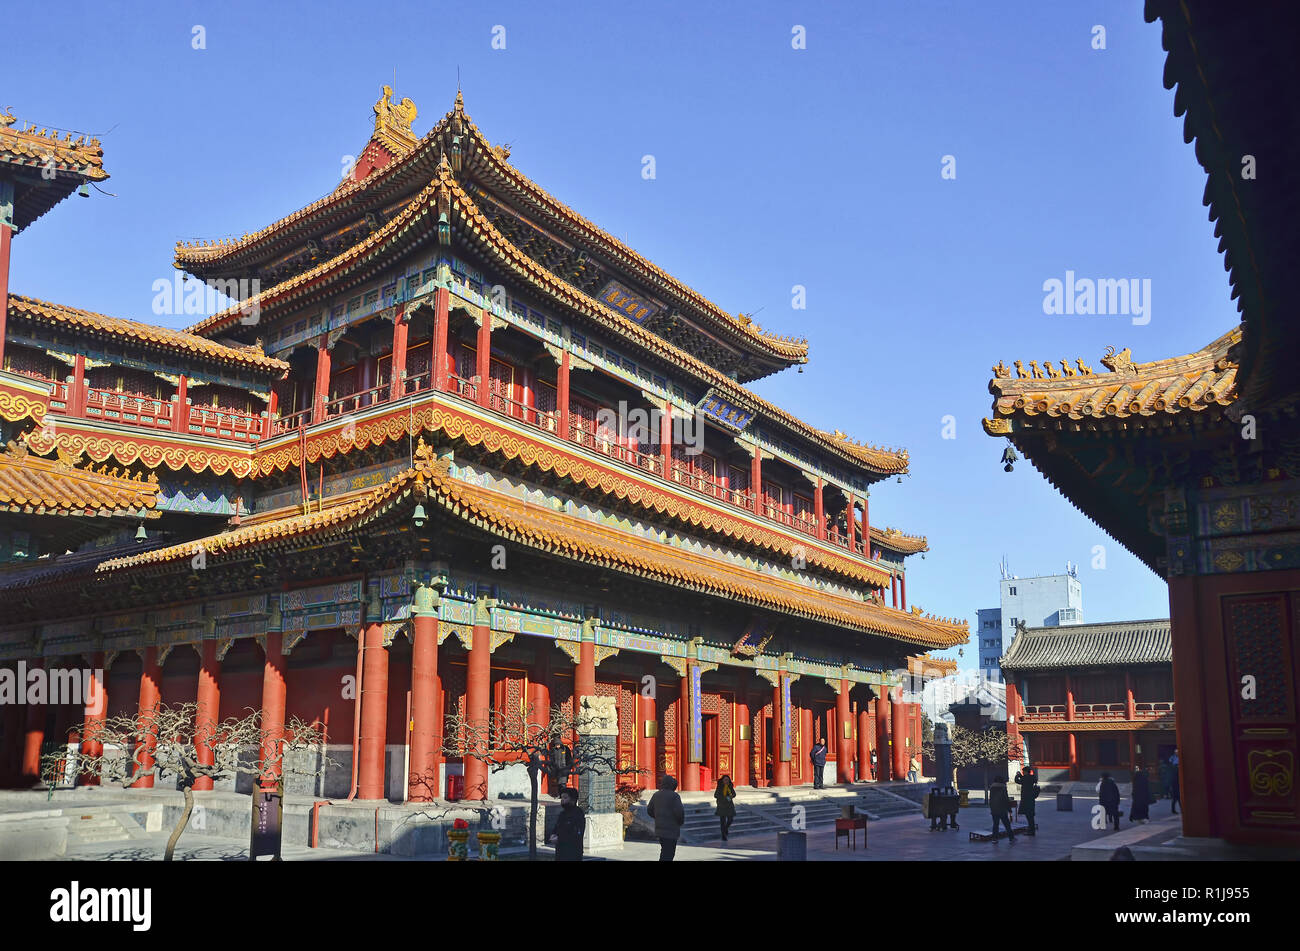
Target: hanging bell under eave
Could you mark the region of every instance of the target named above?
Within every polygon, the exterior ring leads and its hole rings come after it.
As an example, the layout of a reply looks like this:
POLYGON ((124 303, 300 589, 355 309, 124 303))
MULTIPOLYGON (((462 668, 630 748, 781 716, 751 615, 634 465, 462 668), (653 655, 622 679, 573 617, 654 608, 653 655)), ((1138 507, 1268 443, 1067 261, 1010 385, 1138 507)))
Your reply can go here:
POLYGON ((422 503, 418 503, 413 513, 412 520, 416 528, 422 528, 427 520, 427 515, 422 503))
POLYGON ((88 198, 90 197, 90 193, 88 184, 83 182, 77 190, 78 197, 88 198))
POLYGON ((1013 471, 1013 466, 1019 457, 1012 446, 1008 445, 1005 449, 1002 455, 1002 461, 1004 465, 1004 471, 1009 473, 1013 471))
POLYGON ((440 212, 438 220, 438 238, 441 245, 446 246, 450 246, 450 228, 448 216, 446 212, 440 212))
POLYGON ((450 164, 453 170, 457 172, 461 171, 462 167, 462 154, 461 139, 459 135, 454 135, 452 139, 450 154, 450 164))
POLYGON ((137 543, 142 543, 148 539, 147 532, 143 521, 141 521, 134 536, 137 543))

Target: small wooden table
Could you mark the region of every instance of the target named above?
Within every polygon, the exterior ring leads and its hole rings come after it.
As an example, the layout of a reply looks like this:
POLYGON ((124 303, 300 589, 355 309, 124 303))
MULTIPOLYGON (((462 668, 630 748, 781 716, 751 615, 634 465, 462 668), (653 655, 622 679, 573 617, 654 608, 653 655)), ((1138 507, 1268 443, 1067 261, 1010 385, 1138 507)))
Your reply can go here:
POLYGON ((851 834, 852 849, 856 850, 856 830, 860 828, 864 833, 864 848, 866 844, 867 816, 856 816, 852 818, 839 818, 835 820, 835 849, 838 850, 838 842, 841 835, 849 842, 851 834))

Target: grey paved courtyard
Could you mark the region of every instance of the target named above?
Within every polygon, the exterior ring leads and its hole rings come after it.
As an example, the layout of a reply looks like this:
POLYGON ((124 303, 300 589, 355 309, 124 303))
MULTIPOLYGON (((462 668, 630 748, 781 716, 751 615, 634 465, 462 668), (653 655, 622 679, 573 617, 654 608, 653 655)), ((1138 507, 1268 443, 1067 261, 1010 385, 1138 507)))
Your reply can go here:
MULTIPOLYGON (((858 829, 856 847, 841 838, 837 845, 832 824, 815 824, 806 830, 809 861, 1059 861, 1069 859, 1073 846, 1107 837, 1112 830, 1094 828, 1095 798, 1075 792, 1072 811, 1057 811, 1054 798, 1046 796, 1038 813, 1039 829, 1035 836, 1023 835, 1023 819, 1014 841, 971 842, 969 832, 988 833, 992 824, 986 807, 977 798, 960 813, 961 830, 930 831, 929 822, 918 814, 896 816, 868 823, 865 833, 858 829)), ((678 845, 677 861, 776 861, 777 833, 766 831, 733 837, 726 844, 678 845)), ((160 859, 167 839, 167 829, 135 837, 129 841, 71 842, 63 861, 146 861, 160 859)), ((177 846, 177 861, 243 861, 247 854, 247 840, 186 832, 177 846)), ((1122 829, 1128 840, 1159 846, 1181 835, 1181 820, 1170 814, 1167 800, 1154 804, 1152 822, 1135 827, 1125 820, 1122 829)), ((285 861, 410 861, 398 856, 356 850, 322 849, 286 844, 283 851, 285 861)), ((658 842, 627 841, 623 848, 587 855, 588 861, 656 861, 660 852, 658 842)), ((521 850, 510 850, 502 859, 522 858, 521 850)), ((554 852, 544 847, 539 850, 542 858, 550 861, 554 852)), ((439 861, 437 856, 416 861, 439 861)))

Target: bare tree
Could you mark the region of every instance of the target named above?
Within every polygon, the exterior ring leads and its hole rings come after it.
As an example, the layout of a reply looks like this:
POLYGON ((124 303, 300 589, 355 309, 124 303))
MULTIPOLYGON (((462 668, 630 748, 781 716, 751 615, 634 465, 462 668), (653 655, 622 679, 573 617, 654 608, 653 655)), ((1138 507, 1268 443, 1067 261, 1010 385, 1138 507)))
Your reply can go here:
POLYGON ((550 777, 553 785, 564 786, 571 777, 638 774, 645 770, 619 765, 616 748, 612 754, 583 735, 589 720, 580 710, 576 716, 568 705, 555 705, 550 712, 549 723, 529 722, 533 707, 520 715, 491 709, 486 720, 453 714, 445 719, 443 755, 486 762, 493 772, 504 770, 514 763, 526 765, 530 785, 529 860, 537 860, 536 837, 539 802, 540 777, 543 772, 550 777), (571 746, 565 742, 572 735, 577 740, 571 746))
MULTIPOLYGON (((959 726, 950 727, 952 764, 954 768, 977 767, 981 769, 986 793, 988 788, 988 768, 1001 766, 1004 770, 1007 762, 1020 756, 1021 744, 1018 738, 1013 740, 1005 730, 997 726, 989 725, 980 730, 972 730, 959 726)), ((934 760, 933 739, 923 745, 924 754, 934 760)))
POLYGON ((174 778, 184 797, 184 807, 167 843, 163 860, 172 861, 176 845, 189 822, 194 808, 193 786, 201 777, 216 780, 232 779, 240 772, 253 772, 262 788, 276 788, 285 772, 315 777, 332 764, 325 752, 325 736, 321 726, 295 717, 285 723, 281 739, 268 738, 263 728, 261 711, 247 708, 248 714, 218 722, 206 717, 200 720, 197 702, 173 705, 161 704, 140 714, 110 716, 84 733, 79 748, 73 752, 57 751, 42 757, 42 777, 51 791, 70 771, 74 777, 89 776, 128 788, 145 777, 174 778), (288 757, 288 753, 316 753, 315 757, 288 757))

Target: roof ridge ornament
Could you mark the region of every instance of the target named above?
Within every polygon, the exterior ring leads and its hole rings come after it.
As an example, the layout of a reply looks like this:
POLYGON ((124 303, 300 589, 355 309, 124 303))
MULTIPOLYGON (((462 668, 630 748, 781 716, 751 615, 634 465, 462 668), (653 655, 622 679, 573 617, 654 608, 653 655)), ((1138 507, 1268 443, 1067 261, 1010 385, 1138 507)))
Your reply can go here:
POLYGON ((393 91, 391 86, 384 84, 380 98, 373 107, 375 118, 374 137, 386 145, 397 145, 402 152, 408 151, 416 145, 417 139, 412 130, 412 125, 418 114, 418 110, 412 99, 406 97, 396 104, 391 102, 393 91))

